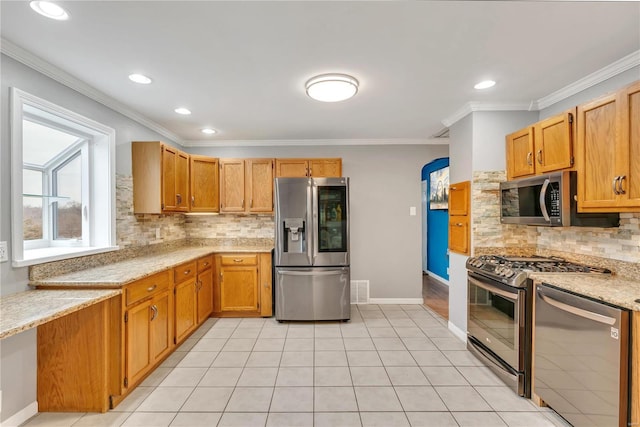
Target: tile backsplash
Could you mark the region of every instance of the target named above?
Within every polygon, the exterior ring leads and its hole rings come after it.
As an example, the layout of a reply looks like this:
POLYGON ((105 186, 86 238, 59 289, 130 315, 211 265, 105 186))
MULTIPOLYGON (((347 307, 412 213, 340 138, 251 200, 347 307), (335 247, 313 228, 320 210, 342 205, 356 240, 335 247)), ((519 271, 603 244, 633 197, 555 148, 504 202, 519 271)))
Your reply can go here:
POLYGON ((507 178, 504 171, 474 171, 471 194, 472 199, 473 241, 474 252, 484 252, 488 248, 532 248, 532 252, 545 253, 560 253, 589 256, 640 264, 640 213, 629 213, 621 214, 620 226, 616 228, 558 227, 541 227, 521 225, 500 225, 499 198, 499 183, 507 178))
POLYGON ((275 227, 273 215, 248 215, 244 216, 223 214, 221 215, 189 215, 185 217, 185 231, 188 239, 234 238, 274 239, 275 227))

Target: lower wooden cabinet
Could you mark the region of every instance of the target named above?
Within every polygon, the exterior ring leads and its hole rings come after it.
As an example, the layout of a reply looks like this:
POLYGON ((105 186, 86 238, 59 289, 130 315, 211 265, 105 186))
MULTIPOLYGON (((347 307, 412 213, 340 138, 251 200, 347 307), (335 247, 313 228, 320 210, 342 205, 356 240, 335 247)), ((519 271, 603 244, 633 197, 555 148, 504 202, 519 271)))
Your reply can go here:
POLYGON ((190 262, 174 268, 174 273, 175 287, 174 291, 175 305, 175 334, 176 344, 185 339, 197 326, 196 312, 197 302, 197 275, 196 262, 190 262))
POLYGON ((198 260, 197 299, 197 323, 200 324, 204 322, 211 314, 213 310, 213 264, 214 266, 213 256, 208 256, 198 260))
POLYGON ((214 283, 214 315, 221 317, 268 316, 272 315, 271 254, 222 254, 216 255, 216 279, 214 283))

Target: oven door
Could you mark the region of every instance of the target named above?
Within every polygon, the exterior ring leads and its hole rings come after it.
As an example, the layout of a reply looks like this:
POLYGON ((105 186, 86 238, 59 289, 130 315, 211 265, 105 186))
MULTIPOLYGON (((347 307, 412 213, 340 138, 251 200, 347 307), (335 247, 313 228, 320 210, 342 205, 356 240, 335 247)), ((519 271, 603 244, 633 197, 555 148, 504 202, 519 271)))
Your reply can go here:
POLYGON ((476 349, 475 353, 481 353, 481 359, 496 356, 499 360, 490 361, 495 365, 501 368, 511 376, 522 376, 526 369, 526 320, 525 315, 526 289, 514 288, 476 274, 468 272, 468 335, 474 339, 468 341, 477 348, 479 343, 483 348, 476 349))

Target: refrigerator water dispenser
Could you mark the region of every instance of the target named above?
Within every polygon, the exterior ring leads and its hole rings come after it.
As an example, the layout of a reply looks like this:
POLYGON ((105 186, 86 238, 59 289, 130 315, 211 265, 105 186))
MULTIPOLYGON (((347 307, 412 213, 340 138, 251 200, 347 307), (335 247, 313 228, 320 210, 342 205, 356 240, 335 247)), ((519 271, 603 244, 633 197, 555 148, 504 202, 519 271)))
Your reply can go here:
POLYGON ((284 252, 293 253, 306 253, 305 225, 305 221, 301 218, 284 218, 284 252))

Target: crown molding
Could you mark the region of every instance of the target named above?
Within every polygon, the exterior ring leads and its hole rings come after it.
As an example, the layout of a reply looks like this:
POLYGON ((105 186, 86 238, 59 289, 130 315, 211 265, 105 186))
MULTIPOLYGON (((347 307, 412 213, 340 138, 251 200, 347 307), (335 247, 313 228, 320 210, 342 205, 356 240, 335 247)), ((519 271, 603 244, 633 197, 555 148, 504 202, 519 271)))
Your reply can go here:
POLYGON ((440 121, 444 126, 449 127, 471 113, 478 111, 539 111, 585 90, 615 76, 635 67, 640 66, 640 50, 637 50, 605 67, 554 92, 537 100, 533 100, 528 104, 505 104, 474 102, 468 102, 459 109, 449 116, 446 117, 440 121))
POLYGON ((105 106, 125 116, 150 129, 178 144, 184 145, 184 141, 177 135, 150 119, 135 111, 106 94, 97 90, 88 84, 17 45, 3 38, 0 38, 0 52, 54 80, 105 106))
POLYGON ((472 112, 485 111, 525 111, 530 110, 531 104, 521 103, 488 103, 473 101, 471 101, 466 103, 458 110, 441 121, 444 126, 449 127, 463 118, 472 112))
POLYGON ((311 139, 289 140, 186 140, 183 145, 186 147, 250 147, 295 146, 335 146, 388 145, 449 145, 449 138, 426 138, 424 139, 311 139))
POLYGON ((598 84, 623 72, 640 65, 640 50, 636 51, 593 73, 550 94, 535 101, 536 110, 541 110, 570 97, 578 93, 598 84))

